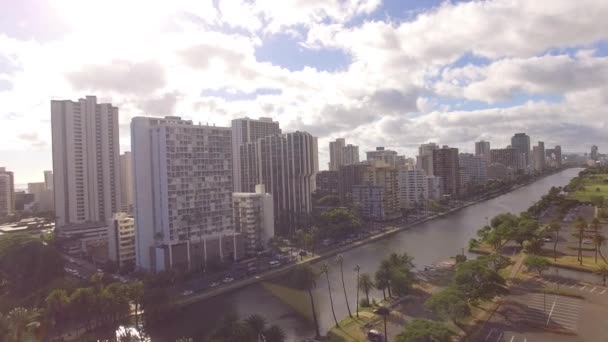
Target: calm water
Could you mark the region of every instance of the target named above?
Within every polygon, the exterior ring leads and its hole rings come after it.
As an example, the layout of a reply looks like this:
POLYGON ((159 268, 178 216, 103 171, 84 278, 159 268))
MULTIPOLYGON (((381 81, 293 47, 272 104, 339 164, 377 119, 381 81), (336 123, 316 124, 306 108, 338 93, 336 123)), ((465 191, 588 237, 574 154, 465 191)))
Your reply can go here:
MULTIPOLYGON (((477 230, 486 223, 486 219, 503 212, 518 213, 527 209, 553 186, 564 186, 573 178, 581 169, 568 169, 496 198, 469 207, 445 217, 422 224, 384 239, 356 248, 344 254, 345 279, 351 308, 354 312, 356 291, 356 275, 353 269, 358 264, 363 272, 374 273, 381 259, 393 252, 405 252, 414 257, 415 264, 419 267, 443 260, 460 253, 477 230)), ((261 287, 256 284, 226 295, 193 305, 167 321, 159 331, 152 334, 154 342, 174 341, 179 336, 201 336, 210 331, 227 312, 236 312, 241 318, 256 313, 264 315, 271 323, 280 325, 288 335, 290 341, 299 341, 314 334, 314 326, 300 316, 261 287)), ((333 324, 325 278, 320 278, 314 294, 322 333, 326 332, 333 324)), ((344 317, 347 313, 338 266, 334 264, 330 276, 332 290, 337 317, 344 317)), ((375 293, 372 297, 381 298, 381 293, 375 293)))

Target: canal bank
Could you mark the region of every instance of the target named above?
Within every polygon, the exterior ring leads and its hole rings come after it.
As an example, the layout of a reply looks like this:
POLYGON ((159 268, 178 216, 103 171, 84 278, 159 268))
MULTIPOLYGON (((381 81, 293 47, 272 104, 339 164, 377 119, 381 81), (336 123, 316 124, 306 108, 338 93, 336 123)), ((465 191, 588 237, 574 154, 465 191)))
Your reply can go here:
MULTIPOLYGON (((552 187, 566 185, 581 169, 568 169, 542 179, 491 199, 469 205, 459 210, 393 233, 389 238, 377 238, 373 241, 342 252, 344 259, 345 280, 351 307, 355 306, 356 276, 353 270, 356 265, 360 266, 362 273, 374 273, 380 261, 392 252, 407 253, 414 257, 414 262, 418 268, 459 254, 470 238, 475 236, 476 231, 487 222, 487 218, 503 212, 513 212, 518 213, 527 209, 552 187)), ((183 308, 173 317, 165 322, 162 327, 154 327, 151 332, 153 342, 175 341, 176 337, 189 336, 202 336, 215 328, 224 315, 231 312, 243 317, 256 313, 264 315, 269 321, 279 325, 286 331, 289 341, 299 341, 314 334, 313 325, 258 284, 251 284, 227 294, 223 294, 183 308)), ((326 283, 319 280, 314 293, 321 330, 326 332, 333 324, 326 283)), ((336 314, 341 317, 347 315, 347 311, 341 286, 340 274, 336 265, 331 263, 330 279, 335 300, 336 314)), ((382 293, 373 292, 371 297, 380 298, 382 293)))

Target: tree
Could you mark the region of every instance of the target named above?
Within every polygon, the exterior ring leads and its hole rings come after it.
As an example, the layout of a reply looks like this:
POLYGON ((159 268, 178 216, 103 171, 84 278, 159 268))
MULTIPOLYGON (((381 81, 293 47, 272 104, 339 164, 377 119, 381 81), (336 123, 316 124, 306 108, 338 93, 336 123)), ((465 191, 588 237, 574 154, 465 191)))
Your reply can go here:
POLYGON ((344 295, 348 313, 349 313, 349 317, 353 318, 352 317, 352 314, 350 308, 345 285, 343 267, 343 256, 342 254, 338 254, 336 258, 336 262, 339 266, 340 267, 341 277, 343 287, 344 295))
POLYGON ((22 307, 18 307, 13 309, 7 314, 6 318, 9 334, 15 342, 21 342, 25 340, 29 334, 39 327, 38 317, 41 315, 37 309, 27 309, 22 307))
MULTIPOLYGON (((381 266, 375 273, 375 280, 374 287, 380 290, 382 290, 384 300, 386 300, 386 292, 387 288, 390 292, 390 268, 384 267, 381 266)), ((390 297, 390 293, 389 291, 389 295, 390 297)))
POLYGON ((66 291, 62 289, 53 289, 46 298, 45 302, 47 311, 51 317, 54 325, 58 324, 63 321, 69 304, 69 297, 66 291))
POLYGON ((485 261, 477 259, 478 260, 470 260, 463 263, 458 266, 452 281, 452 285, 454 289, 459 291, 468 302, 475 302, 479 300, 489 300, 499 295, 507 293, 505 286, 505 281, 495 270, 491 269, 485 261))
POLYGON ((578 259, 581 266, 582 266, 583 262, 582 246, 585 230, 587 228, 587 224, 584 218, 583 218, 579 216, 576 221, 575 227, 576 229, 576 235, 578 238, 579 242, 578 255, 578 259))
POLYGON ((256 340, 259 340, 263 335, 266 329, 267 322, 263 316, 256 314, 254 314, 249 316, 246 320, 246 321, 249 325, 254 333, 256 337, 256 340))
POLYGON ((470 308, 468 304, 461 293, 451 287, 433 295, 423 304, 436 315, 444 319, 451 319, 455 324, 457 319, 466 317, 471 314, 470 308))
POLYGON ((420 319, 413 319, 405 328, 405 330, 396 337, 395 342, 421 342, 425 341, 432 342, 449 342, 453 334, 444 324, 430 320, 420 319))
POLYGON ((265 330, 264 333, 265 342, 285 342, 286 340, 286 335, 282 328, 276 325, 272 325, 272 326, 265 330))
POLYGON ((369 293, 374 287, 374 283, 371 276, 367 273, 362 273, 359 280, 359 285, 360 289, 362 289, 366 296, 366 300, 369 306, 370 301, 369 298, 369 293))
POLYGON ((137 281, 130 284, 128 288, 128 293, 130 298, 133 302, 135 306, 135 317, 136 327, 139 327, 139 311, 141 302, 143 298, 144 292, 144 285, 142 281, 137 281))
POLYGON ((317 314, 315 308, 314 299, 312 291, 316 286, 317 275, 309 264, 301 264, 296 267, 293 271, 292 276, 292 282, 299 288, 307 291, 309 295, 313 320, 314 321, 316 337, 320 337, 319 327, 318 323, 317 314))
POLYGON ((606 286, 606 282, 608 277, 608 267, 605 265, 601 265, 594 270, 594 273, 602 277, 603 282, 603 286, 606 286))
POLYGON ((549 268, 550 267, 550 263, 544 258, 540 256, 532 255, 528 255, 525 261, 525 265, 527 266, 528 270, 538 272, 539 276, 541 276, 543 272, 549 268))
POLYGON ((604 262, 608 264, 608 262, 603 255, 601 250, 603 246, 606 242, 606 237, 600 233, 596 233, 593 238, 593 240, 595 247, 595 263, 597 263, 597 259, 598 253, 604 262))
POLYGON ((329 273, 330 269, 327 263, 323 263, 321 267, 321 273, 325 274, 327 282, 330 302, 332 313, 336 326, 339 327, 339 324, 337 320, 334 307, 332 294, 331 289, 331 284, 329 278, 329 273))
POLYGON ((523 246, 526 253, 533 254, 537 255, 541 253, 544 243, 542 239, 537 237, 534 237, 524 242, 523 246))
POLYGON ((359 317, 359 303, 360 283, 360 266, 358 264, 354 269, 354 270, 356 273, 357 290, 356 291, 356 316, 359 317))

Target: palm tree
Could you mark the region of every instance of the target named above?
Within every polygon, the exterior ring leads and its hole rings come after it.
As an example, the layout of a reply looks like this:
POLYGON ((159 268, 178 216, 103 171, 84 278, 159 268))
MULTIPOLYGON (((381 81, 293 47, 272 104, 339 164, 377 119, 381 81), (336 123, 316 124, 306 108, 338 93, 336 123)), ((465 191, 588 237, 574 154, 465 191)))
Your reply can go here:
POLYGON ((374 283, 371 276, 367 273, 363 273, 360 277, 359 282, 359 287, 362 289, 366 296, 366 300, 369 306, 370 301, 369 300, 369 294, 370 290, 374 288, 374 283))
POLYGON ((53 289, 49 294, 45 300, 46 306, 48 313, 52 316, 53 324, 54 325, 58 324, 62 319, 67 307, 69 303, 69 298, 66 291, 62 289, 53 289))
POLYGON ((263 334, 265 339, 265 342, 284 342, 286 341, 286 337, 285 333, 282 328, 276 325, 272 325, 272 326, 265 330, 263 334))
POLYGON ((608 267, 605 265, 601 265, 593 272, 600 276, 601 276, 603 281, 603 286, 606 286, 606 284, 608 276, 608 267))
POLYGON ((301 264, 296 267, 293 272, 293 283, 297 285, 301 289, 308 291, 309 296, 311 305, 312 315, 315 327, 316 338, 319 338, 320 336, 317 314, 315 308, 314 299, 312 291, 316 286, 317 275, 309 264, 301 264))
POLYGON ((582 266, 583 262, 582 248, 582 244, 586 227, 587 227, 587 224, 584 218, 580 217, 579 217, 575 226, 577 230, 577 236, 579 240, 578 259, 581 266, 582 266))
POLYGON ((356 279, 357 281, 356 301, 356 316, 359 317, 359 298, 360 286, 359 288, 360 280, 360 267, 361 266, 357 265, 356 266, 354 269, 357 275, 356 279))
POLYGON ((337 264, 340 266, 341 276, 346 305, 350 317, 352 318, 352 314, 350 308, 345 285, 343 267, 343 256, 342 254, 338 254, 336 260, 337 264))
POLYGON ((604 235, 597 233, 593 238, 593 243, 594 241, 596 255, 595 256, 595 261, 597 264, 597 257, 598 253, 604 262, 608 264, 608 262, 603 255, 601 250, 603 246, 606 242, 606 238, 604 235))
POLYGON ((386 290, 389 286, 389 282, 388 275, 386 272, 382 272, 384 271, 380 269, 378 270, 377 270, 374 276, 375 280, 374 285, 374 287, 380 290, 382 290, 383 295, 383 299, 386 300, 386 290))
POLYGON ((384 341, 389 341, 387 334, 387 316, 390 315, 390 309, 389 309, 386 307, 381 307, 375 312, 383 317, 384 329, 384 341))
POLYGON ((128 293, 130 300, 134 301, 135 309, 135 320, 136 328, 139 327, 139 310, 140 304, 143 298, 144 292, 144 286, 142 281, 138 281, 129 285, 128 289, 128 293))
POLYGON ((18 307, 11 310, 6 317, 7 325, 9 331, 12 335, 15 342, 20 342, 24 341, 24 337, 39 326, 38 317, 39 319, 39 311, 36 309, 27 309, 22 307, 18 307))
POLYGON ((390 259, 386 259, 382 261, 378 270, 376 276, 378 276, 378 271, 380 274, 380 276, 384 283, 386 288, 388 291, 388 296, 392 298, 391 285, 391 273, 394 266, 390 259))
POLYGON ((333 303, 333 299, 331 291, 331 286, 329 278, 329 267, 327 263, 323 263, 321 267, 321 273, 325 274, 327 280, 330 303, 334 320, 337 327, 339 327, 339 324, 337 320, 333 303))
POLYGON ((559 233, 561 229, 561 227, 558 221, 552 221, 549 226, 548 229, 549 232, 553 232, 555 233, 554 250, 554 261, 556 261, 557 255, 557 245, 559 238, 559 233))
POLYGON ((256 340, 260 340, 260 339, 264 333, 267 324, 265 318, 260 315, 256 314, 251 314, 246 320, 247 324, 248 323, 255 334, 256 338, 256 340))

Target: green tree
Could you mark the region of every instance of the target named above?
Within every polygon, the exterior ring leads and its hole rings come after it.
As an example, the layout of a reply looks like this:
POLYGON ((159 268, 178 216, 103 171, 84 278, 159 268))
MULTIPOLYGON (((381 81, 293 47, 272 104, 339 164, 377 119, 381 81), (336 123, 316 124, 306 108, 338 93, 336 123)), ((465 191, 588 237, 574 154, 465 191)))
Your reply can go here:
POLYGON ((266 330, 267 323, 265 318, 263 316, 256 314, 254 314, 249 316, 246 320, 247 324, 248 323, 256 337, 256 340, 259 340, 263 335, 266 330))
POLYGON ((379 268, 375 273, 375 282, 374 287, 382 291, 384 300, 386 300, 386 290, 390 291, 389 292, 389 296, 391 295, 390 290, 390 264, 383 262, 379 268))
POLYGON ((534 255, 530 255, 526 257, 525 264, 530 271, 536 272, 541 276, 543 272, 549 268, 550 266, 550 262, 544 258, 540 256, 534 255))
POLYGON ((577 236, 579 242, 578 255, 578 259, 581 266, 582 266, 583 262, 582 246, 583 238, 584 240, 585 229, 587 228, 587 224, 585 219, 584 218, 579 216, 576 221, 575 225, 576 231, 576 238, 577 236))
POLYGON ((339 324, 336 316, 334 307, 332 294, 331 289, 331 284, 329 279, 329 275, 330 269, 328 264, 327 263, 323 263, 321 267, 321 273, 325 275, 326 277, 328 287, 328 291, 330 302, 332 313, 336 326, 339 327, 339 324))
POLYGON ((61 323, 64 321, 66 312, 69 306, 69 297, 66 291, 62 289, 53 289, 46 298, 45 302, 46 304, 47 313, 51 316, 53 324, 56 325, 61 323))
POLYGON ((396 337, 395 342, 450 342, 453 334, 443 323, 422 319, 415 319, 408 323, 403 332, 396 337))
POLYGON ((523 246, 526 253, 533 254, 537 255, 541 253, 544 243, 542 239, 537 237, 534 237, 524 242, 523 246))
POLYGON ((267 342, 285 342, 286 340, 286 335, 282 328, 276 325, 273 325, 264 331, 264 341, 267 342))
POLYGON ((340 267, 341 277, 343 288, 344 295, 347 308, 350 317, 352 318, 352 314, 350 308, 345 285, 343 267, 343 256, 342 254, 338 254, 336 258, 336 262, 339 266, 340 267))
POLYGON ((603 246, 606 242, 606 237, 600 233, 596 233, 593 238, 593 242, 595 246, 595 262, 597 265, 597 260, 598 252, 602 260, 606 263, 608 263, 603 255, 601 250, 603 246))
POLYGON ((135 308, 135 319, 136 327, 139 327, 139 317, 140 305, 142 301, 144 294, 144 285, 142 281, 137 281, 129 284, 128 291, 129 298, 133 301, 135 308))
POLYGON ((364 273, 360 275, 359 284, 360 289, 364 292, 366 296, 366 300, 369 305, 370 302, 369 297, 369 293, 374 287, 374 282, 371 277, 368 273, 364 273))
POLYGON ((20 342, 29 340, 31 334, 38 328, 40 324, 38 320, 40 315, 39 311, 36 309, 27 309, 22 307, 18 307, 13 309, 7 314, 6 318, 10 339, 15 342, 20 342))
POLYGON ((292 282, 299 288, 307 291, 308 292, 311 305, 312 316, 314 321, 316 337, 320 337, 319 327, 318 323, 317 314, 315 308, 314 299, 312 291, 316 286, 317 275, 309 264, 304 264, 296 266, 292 273, 292 282))
POLYGON ((461 293, 466 300, 470 302, 475 302, 479 300, 489 300, 499 295, 507 293, 505 286, 505 281, 495 270, 491 269, 485 261, 481 260, 469 260, 459 265, 452 280, 452 286, 461 293))
POLYGON ((442 318, 451 320, 456 324, 456 320, 469 316, 471 313, 470 308, 468 304, 461 293, 451 287, 433 295, 423 304, 436 315, 442 318))
POLYGON ((554 261, 556 261, 557 257, 557 246, 559 238, 559 234, 561 229, 561 227, 558 221, 554 220, 555 221, 552 221, 548 227, 547 231, 555 233, 553 250, 554 254, 554 261))

